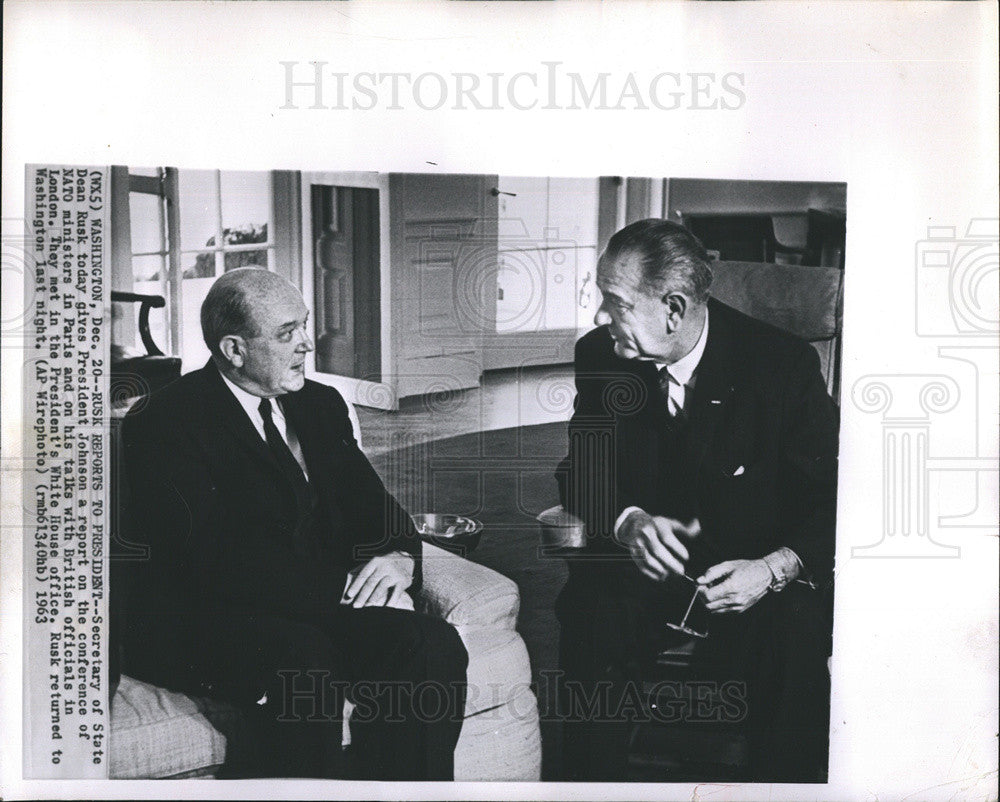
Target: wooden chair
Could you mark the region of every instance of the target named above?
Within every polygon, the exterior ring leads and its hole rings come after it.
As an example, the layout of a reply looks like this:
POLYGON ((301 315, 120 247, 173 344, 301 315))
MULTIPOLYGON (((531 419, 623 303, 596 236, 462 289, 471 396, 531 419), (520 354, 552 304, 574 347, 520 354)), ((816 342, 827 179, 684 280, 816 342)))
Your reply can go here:
POLYGON ((146 351, 145 355, 127 357, 119 346, 112 346, 110 390, 113 405, 123 404, 131 399, 145 395, 169 384, 181 375, 181 357, 165 355, 155 342, 150 331, 149 317, 151 309, 165 307, 164 296, 112 291, 111 296, 112 303, 140 303, 138 323, 139 334, 146 351))

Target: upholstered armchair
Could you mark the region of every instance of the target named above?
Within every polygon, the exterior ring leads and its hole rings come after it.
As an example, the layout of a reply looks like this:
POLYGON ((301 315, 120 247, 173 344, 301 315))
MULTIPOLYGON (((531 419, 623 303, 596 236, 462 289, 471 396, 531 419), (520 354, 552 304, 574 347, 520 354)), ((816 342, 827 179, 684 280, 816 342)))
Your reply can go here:
MULTIPOLYGON (((423 549, 423 585, 415 604, 419 611, 441 617, 456 627, 470 657, 467 672, 468 690, 463 725, 455 754, 455 779, 467 781, 538 781, 541 775, 541 750, 538 706, 530 685, 531 671, 525 644, 515 629, 520 603, 517 584, 498 573, 425 542, 423 549)), ((114 778, 169 778, 214 777, 225 760, 228 740, 241 734, 240 713, 233 707, 208 699, 196 698, 155 686, 122 674, 111 700, 110 776, 114 778)), ((121 627, 127 593, 112 589, 112 628, 121 627)), ((355 410, 347 404, 357 440, 361 444, 361 430, 355 410)), ((342 743, 350 743, 349 719, 345 722, 342 743)), ((119 492, 123 491, 123 478, 116 474, 119 492)))
POLYGON ((842 331, 844 270, 836 267, 770 264, 751 262, 721 261, 712 263, 713 280, 710 294, 724 303, 752 317, 785 330, 810 343, 818 352, 827 389, 834 401, 839 403, 841 335, 842 331))
MULTIPOLYGON (((520 603, 516 584, 496 572, 425 543, 423 588, 417 602, 420 611, 442 617, 456 627, 469 653, 468 692, 464 722, 455 755, 455 779, 470 781, 537 781, 540 777, 541 753, 537 704, 530 686, 531 675, 526 648, 514 628, 520 603)), ((239 729, 239 712, 227 705, 166 690, 122 675, 111 705, 110 774, 112 778, 182 778, 214 776, 225 760, 228 733, 239 729)), ((347 722, 343 739, 350 738, 347 722)))

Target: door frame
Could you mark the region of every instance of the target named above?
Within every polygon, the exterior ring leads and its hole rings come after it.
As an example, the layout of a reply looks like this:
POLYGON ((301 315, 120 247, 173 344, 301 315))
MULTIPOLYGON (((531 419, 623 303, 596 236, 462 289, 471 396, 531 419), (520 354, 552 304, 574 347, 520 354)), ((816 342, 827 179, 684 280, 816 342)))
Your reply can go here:
MULTIPOLYGON (((378 190, 379 228, 380 315, 380 369, 383 382, 373 382, 335 374, 317 372, 314 351, 307 359, 307 368, 311 379, 336 388, 349 403, 393 411, 399 407, 394 384, 385 380, 393 375, 394 356, 391 333, 390 252, 389 175, 373 172, 302 171, 301 178, 302 295, 307 299, 314 299, 314 277, 315 265, 312 229, 311 189, 313 185, 373 189, 378 190)), ((310 301, 310 336, 316 341, 314 301, 310 301)))

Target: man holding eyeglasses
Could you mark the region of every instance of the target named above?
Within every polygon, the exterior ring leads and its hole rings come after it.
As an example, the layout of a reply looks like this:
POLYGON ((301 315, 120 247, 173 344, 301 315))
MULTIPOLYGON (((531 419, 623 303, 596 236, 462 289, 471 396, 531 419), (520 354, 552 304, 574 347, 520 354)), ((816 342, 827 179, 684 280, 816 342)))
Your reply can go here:
POLYGON ((739 683, 750 748, 749 780, 818 782, 825 778, 829 695, 830 593, 834 548, 838 411, 825 389, 816 352, 805 342, 744 315, 709 296, 712 277, 705 248, 686 229, 671 221, 650 219, 633 223, 612 236, 599 262, 596 281, 604 300, 594 320, 598 327, 577 342, 575 360, 577 397, 569 431, 569 452, 557 473, 563 505, 586 524, 587 549, 570 563, 570 578, 559 600, 564 681, 605 708, 579 715, 570 707, 565 724, 565 759, 570 779, 627 780, 627 737, 635 716, 623 702, 653 636, 696 594, 700 624, 709 634, 695 645, 694 664, 701 678, 739 683))

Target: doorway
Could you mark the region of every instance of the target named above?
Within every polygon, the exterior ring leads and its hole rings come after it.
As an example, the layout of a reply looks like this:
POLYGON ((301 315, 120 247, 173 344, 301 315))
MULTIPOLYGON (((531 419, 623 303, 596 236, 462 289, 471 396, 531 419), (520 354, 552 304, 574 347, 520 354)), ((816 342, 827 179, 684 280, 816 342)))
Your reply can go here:
POLYGON ((341 186, 313 185, 311 189, 311 238, 314 269, 314 294, 316 354, 316 369, 321 372, 374 382, 381 382, 381 291, 379 249, 379 202, 377 189, 341 186))

